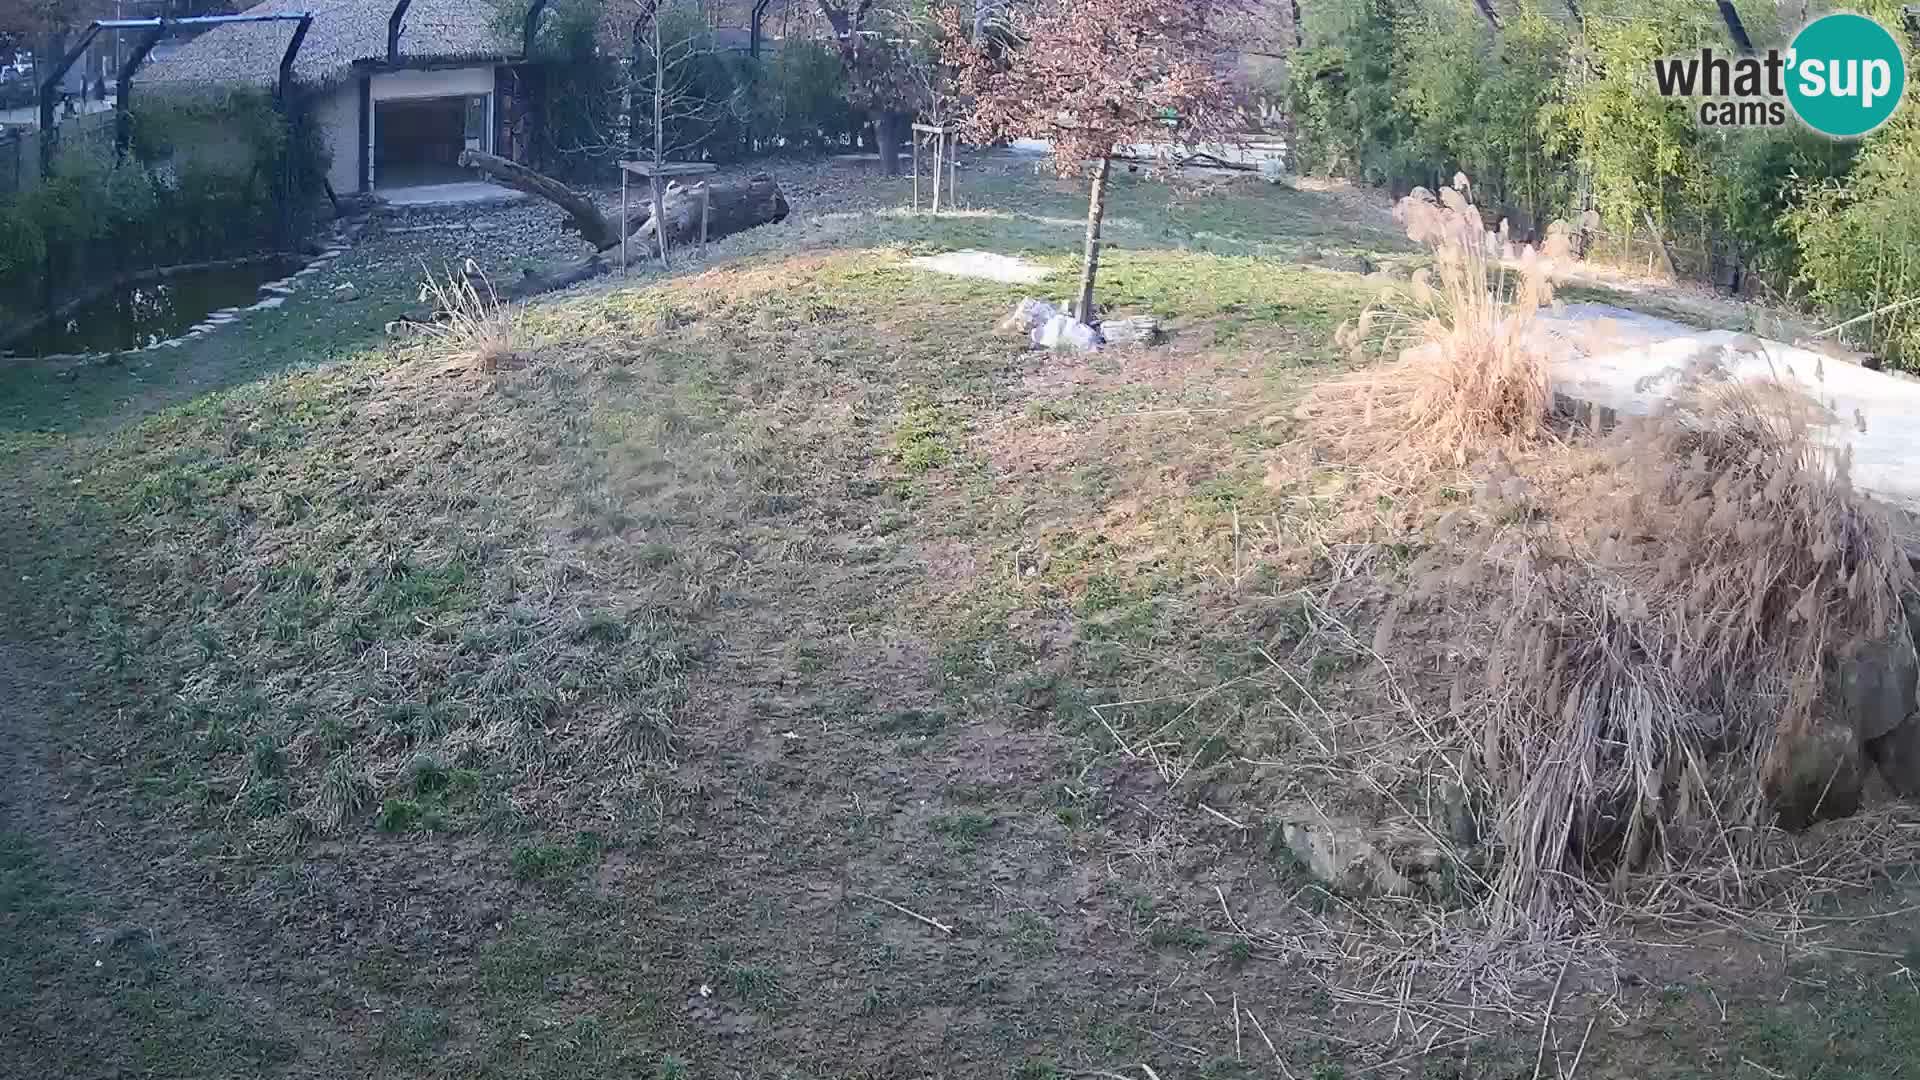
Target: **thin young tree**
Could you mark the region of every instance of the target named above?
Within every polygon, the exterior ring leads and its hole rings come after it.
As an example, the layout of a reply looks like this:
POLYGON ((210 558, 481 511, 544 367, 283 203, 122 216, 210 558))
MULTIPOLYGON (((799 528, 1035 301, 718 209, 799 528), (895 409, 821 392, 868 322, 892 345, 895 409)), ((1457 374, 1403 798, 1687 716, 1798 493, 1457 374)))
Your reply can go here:
POLYGON ((1221 21, 1242 8, 1238 0, 1042 0, 1034 5, 1014 5, 1002 14, 1002 33, 976 42, 954 21, 944 39, 961 91, 972 105, 966 129, 973 140, 988 142, 1017 137, 1039 137, 1051 140, 1053 161, 1060 176, 1090 172, 1089 206, 1082 271, 1075 314, 1083 322, 1092 322, 1103 222, 1114 154, 1120 145, 1228 141, 1243 128, 1244 115, 1222 61, 1221 21))

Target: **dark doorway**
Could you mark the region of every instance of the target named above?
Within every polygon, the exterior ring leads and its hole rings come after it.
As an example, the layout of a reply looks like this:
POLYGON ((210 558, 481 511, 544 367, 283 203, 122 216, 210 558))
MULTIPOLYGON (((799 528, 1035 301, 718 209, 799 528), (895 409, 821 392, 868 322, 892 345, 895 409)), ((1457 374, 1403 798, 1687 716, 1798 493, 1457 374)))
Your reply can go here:
POLYGON ((486 97, 449 97, 380 101, 375 104, 375 183, 378 188, 387 188, 458 182, 472 179, 472 174, 457 165, 460 153, 470 147, 485 149, 474 136, 484 135, 486 119, 486 97))

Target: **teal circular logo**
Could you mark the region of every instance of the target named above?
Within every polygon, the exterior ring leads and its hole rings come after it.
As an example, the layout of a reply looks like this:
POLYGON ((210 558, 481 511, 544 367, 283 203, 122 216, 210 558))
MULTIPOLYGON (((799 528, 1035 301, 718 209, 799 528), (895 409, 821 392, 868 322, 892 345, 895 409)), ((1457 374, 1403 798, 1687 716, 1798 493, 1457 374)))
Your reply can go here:
POLYGON ((1906 60, 1895 37, 1876 21, 1857 14, 1836 13, 1813 20, 1794 37, 1787 61, 1787 97, 1794 111, 1814 131, 1838 138, 1854 138, 1875 130, 1890 118, 1902 98, 1906 81, 1906 60))

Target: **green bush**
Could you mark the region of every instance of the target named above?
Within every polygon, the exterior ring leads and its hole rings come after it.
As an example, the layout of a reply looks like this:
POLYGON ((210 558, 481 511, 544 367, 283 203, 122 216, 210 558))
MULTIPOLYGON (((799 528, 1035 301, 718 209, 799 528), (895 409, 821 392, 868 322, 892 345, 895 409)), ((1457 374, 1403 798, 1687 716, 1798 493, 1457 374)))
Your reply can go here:
MULTIPOLYGON (((1811 190, 1801 207, 1788 216, 1788 226, 1800 248, 1799 280, 1806 285, 1814 302, 1837 317, 1861 315, 1920 294, 1920 190, 1912 179, 1920 174, 1920 125, 1909 110, 1867 140, 1851 173, 1843 179, 1831 178, 1811 190)), ((1920 304, 1859 323, 1854 339, 1882 355, 1890 367, 1920 371, 1920 304)))
MULTIPOLYGON (((727 163, 772 150, 819 150, 845 141, 860 123, 848 104, 846 79, 838 54, 822 43, 795 40, 757 59, 716 45, 701 8, 689 0, 668 0, 659 10, 668 104, 661 139, 667 158, 727 163)), ((534 49, 547 60, 545 139, 538 152, 542 168, 565 177, 585 180, 609 176, 613 161, 633 153, 649 154, 654 141, 652 108, 655 71, 649 35, 643 35, 637 59, 630 27, 614 27, 605 16, 605 0, 560 0, 547 10, 534 49)), ((527 0, 503 0, 497 17, 501 26, 518 34, 527 0)))
POLYGON ((72 126, 57 152, 53 176, 0 203, 0 320, 10 322, 112 276, 170 264, 243 255, 302 238, 313 225, 327 160, 316 126, 298 117, 291 131, 263 92, 245 91, 188 96, 148 95, 135 101, 127 160, 115 163, 110 128, 72 126), (290 183, 284 202, 278 188, 290 183))
MULTIPOLYGON (((1718 8, 1685 0, 1581 0, 1578 16, 1564 0, 1501 3, 1502 23, 1496 31, 1471 5, 1443 0, 1329 0, 1309 9, 1307 46, 1291 58, 1290 96, 1297 166, 1303 171, 1341 174, 1402 192, 1414 185, 1439 186, 1461 170, 1473 180, 1478 204, 1539 222, 1596 211, 1606 232, 1646 238, 1648 221, 1675 246, 1684 273, 1697 271, 1728 287, 1754 275, 1782 293, 1794 285, 1838 318, 1861 314, 1920 290, 1912 253, 1920 236, 1920 199, 1907 180, 1920 165, 1918 124, 1904 119, 1860 144, 1825 139, 1796 125, 1778 130, 1732 131, 1700 127, 1688 102, 1661 98, 1648 74, 1653 59, 1707 46, 1732 51, 1718 8)), ((1873 321, 1867 337, 1896 362, 1920 368, 1920 305, 1873 321)), ((1798 19, 1769 5, 1741 4, 1745 27, 1761 47, 1786 42, 1798 19)), ((1902 23, 1901 5, 1890 0, 1864 0, 1863 11, 1892 27, 1902 23)))
POLYGON ((1541 118, 1560 98, 1568 49, 1563 25, 1525 4, 1508 16, 1503 33, 1494 36, 1471 6, 1404 0, 1360 0, 1346 21, 1336 23, 1296 57, 1291 72, 1297 164, 1303 171, 1344 174, 1402 191, 1415 185, 1442 186, 1459 170, 1472 177, 1480 203, 1535 219, 1560 211, 1569 200, 1567 150, 1542 139, 1541 118))
POLYGON ((858 129, 862 120, 849 108, 845 69, 836 51, 818 41, 788 41, 778 53, 759 62, 752 101, 753 136, 760 149, 819 150, 845 143, 858 129))

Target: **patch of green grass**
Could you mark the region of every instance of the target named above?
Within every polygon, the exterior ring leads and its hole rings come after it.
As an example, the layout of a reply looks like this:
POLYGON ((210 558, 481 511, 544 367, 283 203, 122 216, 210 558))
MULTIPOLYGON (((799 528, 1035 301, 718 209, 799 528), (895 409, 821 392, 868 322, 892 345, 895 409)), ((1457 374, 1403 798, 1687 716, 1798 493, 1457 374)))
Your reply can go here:
POLYGON ((944 711, 935 709, 904 709, 884 715, 871 726, 877 734, 890 735, 932 736, 945 729, 950 719, 944 711))
POLYGON ((934 818, 930 825, 933 832, 947 839, 958 849, 971 850, 992 833, 997 822, 995 818, 985 814, 969 812, 960 814, 944 815, 934 818))
POLYGON ((763 1007, 772 1003, 782 994, 781 982, 776 970, 765 966, 734 963, 726 971, 726 982, 732 994, 740 1000, 753 1005, 763 1007))
POLYGON ((580 832, 570 844, 543 842, 519 845, 513 849, 509 862, 510 871, 514 879, 525 882, 557 882, 565 880, 578 870, 599 860, 607 848, 605 840, 595 832, 580 832))
POLYGON ((417 1062, 427 1061, 452 1034, 452 1024, 446 1013, 439 1009, 421 1006, 402 1007, 381 1026, 378 1045, 382 1056, 417 1062))
POLYGON ((389 798, 383 802, 376 816, 376 827, 387 833, 403 833, 416 830, 427 831, 437 831, 443 823, 437 807, 411 799, 389 798))
POLYGON ((243 997, 231 996, 201 976, 172 943, 129 925, 102 937, 94 928, 112 924, 118 913, 95 909, 89 897, 73 888, 36 842, 12 830, 0 830, 0 1013, 9 1017, 10 1038, 0 1041, 0 1073, 17 1068, 17 1075, 266 1075, 281 1069, 296 1055, 297 1046, 277 1018, 243 997), (85 1038, 76 1038, 68 1024, 76 1017, 86 1017, 85 1038))
POLYGON ((1031 959, 1053 955, 1058 949, 1058 932, 1050 921, 1037 913, 1021 910, 1010 917, 1008 936, 1010 946, 1016 954, 1031 959))
POLYGON ((949 441, 953 438, 953 422, 945 409, 937 405, 915 404, 906 409, 896 427, 893 440, 896 458, 907 473, 914 475, 924 474, 949 463, 955 455, 949 441))
POLYGON ((1202 950, 1209 944, 1209 938, 1205 932, 1194 927, 1163 922, 1154 926, 1149 935, 1149 943, 1156 948, 1174 947, 1194 952, 1202 950))

